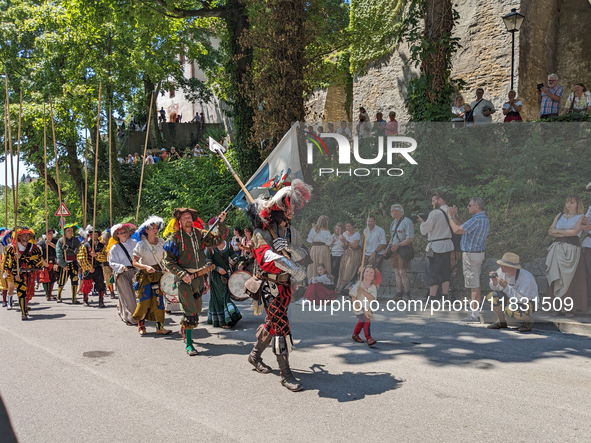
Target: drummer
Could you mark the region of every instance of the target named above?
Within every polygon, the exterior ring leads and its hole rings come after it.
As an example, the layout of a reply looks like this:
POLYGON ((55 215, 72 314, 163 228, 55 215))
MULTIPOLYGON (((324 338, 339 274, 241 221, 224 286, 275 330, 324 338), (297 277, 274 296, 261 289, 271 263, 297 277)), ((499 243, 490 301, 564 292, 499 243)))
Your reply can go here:
POLYGON ((165 314, 164 298, 159 286, 165 268, 163 264, 165 240, 157 237, 158 231, 164 227, 164 222, 162 218, 155 216, 150 216, 131 237, 138 242, 133 251, 133 266, 140 271, 136 277, 137 287, 136 291, 138 303, 132 318, 138 322, 138 328, 140 336, 146 335, 145 321, 156 321, 156 335, 169 335, 172 331, 164 328, 165 314))

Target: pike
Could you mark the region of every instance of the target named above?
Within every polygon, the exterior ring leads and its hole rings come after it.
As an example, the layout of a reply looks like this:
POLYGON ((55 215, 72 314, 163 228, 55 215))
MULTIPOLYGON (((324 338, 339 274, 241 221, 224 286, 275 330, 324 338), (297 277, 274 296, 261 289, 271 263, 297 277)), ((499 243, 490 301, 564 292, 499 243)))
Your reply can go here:
MULTIPOLYGON (((232 166, 227 159, 224 154, 226 149, 211 137, 209 137, 209 148, 212 152, 220 157, 241 188, 244 193, 246 198, 249 203, 253 203, 254 199, 232 166)), ((270 228, 268 228, 271 235, 275 240, 277 237, 276 233, 270 228)), ((286 258, 290 259, 289 254, 284 249, 281 251, 286 258)))

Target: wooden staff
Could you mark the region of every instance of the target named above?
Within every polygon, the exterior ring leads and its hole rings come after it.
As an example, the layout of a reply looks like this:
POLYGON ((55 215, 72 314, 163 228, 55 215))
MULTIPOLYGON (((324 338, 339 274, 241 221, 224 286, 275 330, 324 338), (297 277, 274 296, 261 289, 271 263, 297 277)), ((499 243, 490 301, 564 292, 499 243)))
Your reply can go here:
MULTIPOLYGON (((363 277, 362 272, 363 272, 365 259, 365 253, 367 241, 367 235, 364 235, 364 239, 363 252, 361 266, 359 271, 360 273, 360 281, 363 277)), ((366 228, 368 228, 367 219, 368 219, 370 214, 371 214, 371 208, 366 219, 366 228)), ((368 234, 369 232, 369 228, 368 230, 368 234)))
MULTIPOLYGON (((92 238, 91 242, 92 248, 92 254, 95 250, 95 241, 94 230, 95 232, 97 197, 98 166, 99 149, 100 133, 100 118, 101 104, 102 84, 102 80, 99 84, 98 106, 97 117, 97 134, 96 138, 95 161, 94 193, 93 210, 93 214, 92 233, 91 231, 92 238)), ((92 257, 91 266, 94 266, 94 257, 92 257)))
POLYGON ((144 171, 147 148, 149 137, 150 126, 151 120, 151 115, 153 103, 154 95, 151 91, 151 98, 147 125, 146 132, 145 144, 144 153, 142 161, 142 165, 140 181, 138 199, 138 203, 136 212, 136 216, 135 220, 137 225, 139 216, 142 188, 144 171))
MULTIPOLYGON (((18 133, 17 156, 17 163, 16 186, 16 202, 15 207, 18 206, 18 197, 20 170, 20 158, 21 136, 21 132, 22 110, 22 90, 20 91, 19 108, 19 112, 18 133)), ((16 226, 16 220, 15 223, 16 226)))
POLYGON ((54 150, 55 157, 56 177, 58 189, 58 196, 60 207, 61 209, 62 203, 61 190, 59 170, 57 144, 55 132, 55 128, 53 110, 53 104, 52 99, 50 94, 50 111, 52 130, 54 150))
MULTIPOLYGON (((8 141, 10 153, 11 169, 12 192, 13 196, 14 227, 13 235, 15 236, 15 254, 16 256, 18 246, 17 229, 17 208, 15 191, 14 174, 14 165, 12 143, 11 127, 10 114, 9 94, 8 85, 8 75, 6 70, 6 79, 5 86, 7 101, 7 107, 8 111, 7 115, 8 131, 8 135, 9 139, 8 141)), ((20 279, 20 273, 19 260, 17 255, 16 265, 17 263, 17 274, 20 279)))
MULTIPOLYGON (((45 167, 44 174, 45 184, 44 188, 45 194, 45 210, 46 232, 46 236, 49 230, 48 223, 49 212, 48 214, 48 187, 47 182, 48 178, 47 163, 47 143, 46 136, 47 138, 46 123, 46 107, 44 102, 43 112, 44 134, 44 157, 45 167)), ((49 247, 46 240, 45 248, 46 250, 46 262, 49 263, 48 250, 49 247)))
POLYGON ((8 130, 7 115, 9 111, 8 100, 8 95, 5 104, 5 112, 4 116, 5 130, 5 186, 5 226, 8 227, 8 130))
POLYGON ((90 133, 89 129, 86 127, 87 136, 85 142, 85 181, 84 190, 83 213, 83 227, 85 228, 87 225, 87 207, 88 209, 87 200, 88 178, 88 137, 90 133))
POLYGON ((112 118, 111 111, 111 106, 109 106, 109 112, 108 116, 109 120, 108 129, 109 149, 109 153, 108 157, 109 161, 109 197, 110 219, 110 225, 108 226, 113 226, 113 219, 112 196, 112 160, 111 151, 112 147, 111 142, 111 122, 112 118))

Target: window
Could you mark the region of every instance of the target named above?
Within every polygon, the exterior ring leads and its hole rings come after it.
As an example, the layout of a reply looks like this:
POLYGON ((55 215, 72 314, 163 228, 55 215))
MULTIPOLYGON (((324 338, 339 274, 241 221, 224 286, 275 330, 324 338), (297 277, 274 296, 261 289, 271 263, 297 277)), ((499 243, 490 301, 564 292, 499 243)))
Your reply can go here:
POLYGON ((172 88, 169 92, 169 98, 174 98, 175 96, 175 92, 177 92, 173 89, 172 88))

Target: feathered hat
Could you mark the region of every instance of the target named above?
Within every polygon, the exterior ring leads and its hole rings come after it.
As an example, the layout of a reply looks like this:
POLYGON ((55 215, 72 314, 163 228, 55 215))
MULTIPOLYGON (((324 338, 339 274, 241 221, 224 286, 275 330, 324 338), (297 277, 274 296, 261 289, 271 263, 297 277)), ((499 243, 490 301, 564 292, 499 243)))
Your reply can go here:
POLYGON ((119 238, 117 234, 118 231, 125 229, 129 230, 136 229, 135 225, 131 223, 127 223, 123 224, 119 223, 114 225, 110 228, 112 235, 106 248, 107 252, 111 250, 118 242, 119 244, 119 238))
POLYGON ((263 228, 270 223, 272 212, 277 211, 285 212, 288 208, 295 209, 301 209, 311 198, 312 187, 306 184, 301 179, 296 179, 292 181, 290 186, 286 186, 280 189, 271 197, 267 199, 260 197, 255 200, 252 204, 247 207, 246 211, 256 227, 261 221, 263 228), (252 219, 257 218, 256 222, 252 219))
POLYGON ((29 234, 30 236, 29 241, 27 242, 35 244, 35 235, 34 231, 30 228, 26 227, 22 226, 24 227, 17 227, 16 234, 16 236, 13 235, 13 245, 16 246, 16 243, 19 236, 23 234, 29 234))
POLYGON ((187 212, 191 214, 193 221, 193 227, 200 229, 204 229, 205 225, 204 221, 199 217, 197 211, 189 208, 184 207, 174 209, 173 213, 173 217, 168 223, 164 231, 163 236, 166 237, 180 229, 180 219, 183 214, 187 212))
POLYGON ((157 225, 160 231, 164 226, 164 220, 157 216, 152 215, 147 219, 139 226, 137 230, 131 237, 138 242, 147 237, 146 230, 149 227, 153 225, 157 225))
POLYGON ((71 228, 75 231, 76 228, 80 229, 80 227, 76 224, 78 223, 72 223, 64 225, 61 231, 62 236, 66 230, 70 228, 71 228))
POLYGON ((3 232, 1 229, 0 232, 0 242, 3 246, 7 246, 10 244, 12 236, 12 231, 8 228, 3 228, 3 232))

